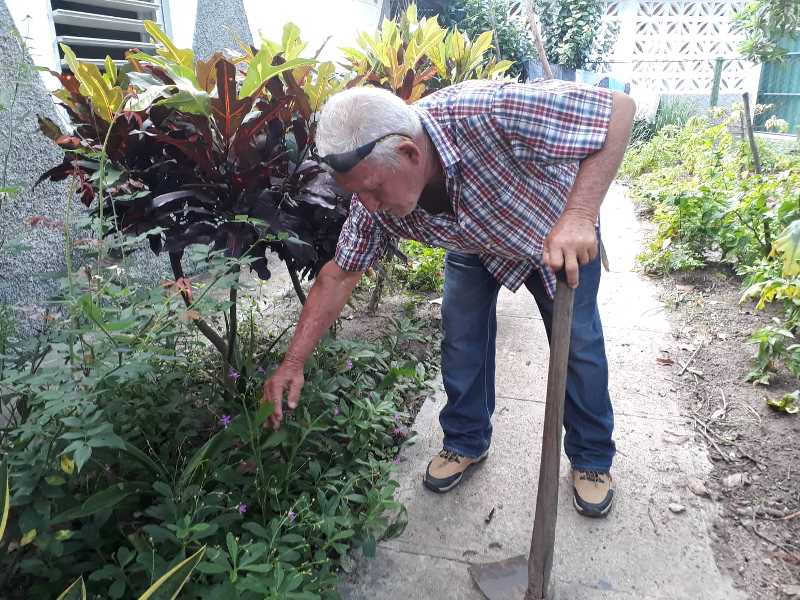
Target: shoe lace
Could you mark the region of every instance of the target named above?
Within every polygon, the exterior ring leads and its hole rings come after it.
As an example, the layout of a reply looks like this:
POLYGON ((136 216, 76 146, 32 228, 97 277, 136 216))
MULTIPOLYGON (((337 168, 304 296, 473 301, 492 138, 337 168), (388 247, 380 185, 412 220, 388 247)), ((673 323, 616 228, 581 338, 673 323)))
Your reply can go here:
POLYGON ((605 478, 607 474, 596 471, 581 471, 580 474, 579 479, 591 482, 596 484, 599 483, 604 483, 605 478))
POLYGON ((450 462, 460 463, 460 455, 451 450, 444 449, 440 451, 439 456, 445 459, 450 462))

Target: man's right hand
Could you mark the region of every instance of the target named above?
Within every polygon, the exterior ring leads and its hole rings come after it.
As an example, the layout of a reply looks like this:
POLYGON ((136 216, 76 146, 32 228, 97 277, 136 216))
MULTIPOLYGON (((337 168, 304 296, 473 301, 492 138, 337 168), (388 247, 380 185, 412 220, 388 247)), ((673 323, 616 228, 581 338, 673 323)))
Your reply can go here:
POLYGON ((267 422, 274 429, 278 429, 281 425, 283 414, 283 402, 284 394, 287 394, 287 405, 289 409, 295 409, 299 402, 300 394, 304 384, 303 366, 290 362, 284 361, 266 382, 263 387, 262 405, 269 402, 274 402, 273 414, 268 418, 267 422))

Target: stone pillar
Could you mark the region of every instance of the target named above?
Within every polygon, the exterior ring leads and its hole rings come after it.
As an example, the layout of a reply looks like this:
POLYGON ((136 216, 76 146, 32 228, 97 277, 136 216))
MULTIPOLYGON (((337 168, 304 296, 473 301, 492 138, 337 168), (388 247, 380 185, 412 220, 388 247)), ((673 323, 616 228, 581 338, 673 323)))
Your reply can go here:
MULTIPOLYGON (((198 0, 193 48, 197 58, 206 59, 216 51, 220 51, 226 48, 239 48, 235 38, 252 45, 253 41, 247 16, 242 0, 227 0, 223 2, 212 0, 198 0)), ((177 15, 173 14, 173 18, 181 18, 177 15)))

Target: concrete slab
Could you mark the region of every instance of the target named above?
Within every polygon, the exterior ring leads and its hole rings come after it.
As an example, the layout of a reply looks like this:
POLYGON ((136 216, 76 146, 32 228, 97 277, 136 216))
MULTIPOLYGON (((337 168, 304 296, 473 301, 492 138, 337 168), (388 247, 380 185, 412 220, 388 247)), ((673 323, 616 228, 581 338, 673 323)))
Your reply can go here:
MULTIPOLYGON (((579 516, 572 507, 567 461, 563 456, 553 577, 561 598, 594 600, 606 598, 736 600, 745 598, 715 564, 707 530, 717 511, 713 502, 693 496, 685 487, 688 477, 704 477, 711 467, 701 446, 690 440, 690 431, 682 416, 670 370, 657 363, 670 334, 653 286, 635 274, 621 270, 608 275, 602 302, 612 324, 606 328, 611 390, 617 418, 615 437, 619 450, 613 470, 618 491, 615 508, 606 520, 594 521, 579 516), (676 515, 668 507, 673 501, 682 504, 686 510, 676 515)), ((378 558, 361 564, 356 576, 343 589, 344 598, 481 599, 469 580, 466 565, 471 562, 489 562, 527 553, 533 521, 544 408, 547 350, 543 327, 529 293, 502 294, 498 311, 498 395, 492 452, 487 461, 470 474, 464 483, 443 497, 424 490, 420 482, 427 462, 442 447, 437 415, 446 400, 441 390, 426 401, 415 422, 416 440, 403 449, 397 471, 398 499, 408 507, 409 525, 401 537, 380 543, 378 558)), ((603 218, 607 241, 621 257, 617 269, 630 268, 642 238, 629 203, 616 188, 605 205, 613 209, 603 218)))

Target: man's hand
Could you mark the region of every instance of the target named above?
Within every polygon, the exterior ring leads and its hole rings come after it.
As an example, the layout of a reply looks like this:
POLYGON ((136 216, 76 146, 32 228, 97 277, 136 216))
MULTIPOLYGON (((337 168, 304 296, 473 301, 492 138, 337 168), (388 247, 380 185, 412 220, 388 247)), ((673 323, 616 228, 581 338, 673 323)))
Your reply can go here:
POLYGON ((567 282, 570 287, 575 288, 579 285, 579 268, 596 258, 598 251, 597 239, 595 229, 595 219, 589 215, 579 211, 571 211, 567 210, 559 219, 545 240, 543 256, 545 264, 554 272, 558 272, 563 268, 566 272, 567 282))
POLYGON ((274 403, 273 413, 267 421, 273 429, 278 429, 281 424, 283 413, 283 397, 286 392, 288 399, 287 404, 289 409, 295 409, 299 403, 300 394, 304 384, 303 367, 292 362, 284 361, 280 366, 264 384, 263 391, 262 404, 270 402, 274 403))

